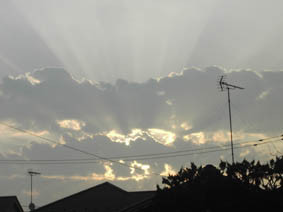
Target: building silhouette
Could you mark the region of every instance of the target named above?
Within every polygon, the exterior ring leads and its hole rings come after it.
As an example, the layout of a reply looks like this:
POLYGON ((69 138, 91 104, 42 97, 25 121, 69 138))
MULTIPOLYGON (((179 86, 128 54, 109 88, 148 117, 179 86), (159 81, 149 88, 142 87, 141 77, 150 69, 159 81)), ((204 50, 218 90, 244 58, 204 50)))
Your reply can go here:
POLYGON ((147 207, 150 203, 155 195, 155 191, 148 191, 128 192, 108 182, 106 182, 98 185, 64 198, 51 203, 41 207, 37 208, 34 212, 58 212, 56 211, 65 212, 115 212, 129 212, 140 211, 143 207, 147 207))
POLYGON ((4 196, 0 197, 0 211, 3 212, 24 212, 16 196, 4 196))

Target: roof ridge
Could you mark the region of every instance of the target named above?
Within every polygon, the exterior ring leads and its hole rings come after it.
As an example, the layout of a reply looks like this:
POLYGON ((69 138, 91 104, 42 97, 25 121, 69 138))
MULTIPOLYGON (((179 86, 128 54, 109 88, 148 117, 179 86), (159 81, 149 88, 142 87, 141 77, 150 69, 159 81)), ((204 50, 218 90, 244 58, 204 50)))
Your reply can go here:
POLYGON ((114 187, 114 188, 119 190, 123 192, 129 193, 129 192, 111 183, 107 181, 101 184, 98 185, 102 185, 106 184, 111 186, 114 187))
POLYGON ((0 196, 0 198, 13 198, 18 196, 13 195, 11 196, 0 196))
MULTIPOLYGON (((0 200, 2 197, 4 199, 9 198, 15 200, 16 204, 17 205, 19 210, 21 211, 19 212, 23 212, 22 206, 21 205, 17 197, 18 196, 0 196, 0 200)), ((7 201, 6 199, 5 201, 7 201)))
POLYGON ((157 191, 154 190, 147 190, 143 191, 130 191, 127 193, 151 193, 152 192, 153 193, 157 191))
POLYGON ((70 198, 78 195, 89 191, 95 188, 96 188, 100 187, 104 185, 108 185, 112 187, 121 192, 130 193, 126 191, 111 183, 107 181, 106 182, 99 184, 84 190, 78 192, 62 198, 58 200, 56 200, 47 204, 36 209, 35 211, 43 208, 47 207, 52 204, 57 203, 70 198))

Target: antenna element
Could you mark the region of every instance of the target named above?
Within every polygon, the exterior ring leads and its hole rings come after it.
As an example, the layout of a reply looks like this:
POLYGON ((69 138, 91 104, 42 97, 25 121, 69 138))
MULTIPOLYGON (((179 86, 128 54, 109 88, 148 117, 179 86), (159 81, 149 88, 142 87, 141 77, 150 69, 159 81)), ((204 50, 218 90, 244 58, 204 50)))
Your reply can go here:
POLYGON ((28 170, 28 174, 30 175, 31 179, 31 201, 29 205, 30 212, 31 210, 32 212, 35 208, 35 205, 32 201, 32 192, 33 186, 32 181, 32 177, 36 175, 40 175, 41 173, 30 170, 28 170))
POLYGON ((234 157, 233 142, 232 125, 231 109, 230 102, 230 90, 239 89, 244 89, 244 88, 234 85, 230 84, 225 81, 225 75, 222 75, 219 80, 218 82, 220 87, 221 91, 223 91, 227 90, 228 96, 229 115, 230 131, 231 146, 232 160, 233 165, 234 163, 234 157))

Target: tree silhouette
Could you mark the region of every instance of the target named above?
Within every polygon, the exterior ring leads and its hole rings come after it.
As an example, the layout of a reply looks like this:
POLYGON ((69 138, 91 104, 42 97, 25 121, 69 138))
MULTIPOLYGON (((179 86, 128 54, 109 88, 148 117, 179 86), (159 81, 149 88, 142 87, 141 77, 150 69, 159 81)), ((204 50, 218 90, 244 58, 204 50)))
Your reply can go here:
POLYGON ((221 161, 219 166, 222 174, 226 175, 230 178, 240 180, 244 184, 254 189, 263 189, 267 191, 275 191, 282 188, 283 182, 283 157, 276 157, 276 160, 272 159, 265 164, 262 164, 258 161, 256 164, 255 161, 248 162, 247 160, 244 160, 240 163, 238 162, 234 164, 230 164, 226 162, 221 161))
POLYGON ((182 167, 177 174, 168 176, 162 178, 163 187, 157 186, 157 194, 154 203, 155 211, 232 211, 263 211, 270 210, 271 207, 282 209, 283 189, 283 157, 277 157, 263 164, 259 162, 245 160, 231 164, 227 162, 221 161, 218 168, 212 165, 201 166, 197 167, 193 162, 189 168, 182 167))

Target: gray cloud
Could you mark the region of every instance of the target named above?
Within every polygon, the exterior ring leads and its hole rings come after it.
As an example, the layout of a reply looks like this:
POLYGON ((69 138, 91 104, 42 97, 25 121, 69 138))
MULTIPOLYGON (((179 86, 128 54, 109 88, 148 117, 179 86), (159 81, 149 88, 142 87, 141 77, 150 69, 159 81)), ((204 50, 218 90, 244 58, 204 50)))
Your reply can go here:
MULTIPOLYGON (((223 74, 227 74, 229 82, 245 87, 243 91, 236 90, 231 92, 233 125, 235 142, 257 139, 264 136, 273 136, 282 134, 282 73, 282 48, 279 44, 282 40, 282 25, 281 16, 283 5, 281 0, 268 2, 253 0, 232 2, 224 0, 136 1, 132 0, 114 1, 102 0, 80 2, 68 0, 40 2, 36 0, 26 1, 6 1, 1 3, 0 14, 0 79, 0 121, 6 122, 59 142, 105 157, 156 153, 197 148, 222 147, 229 138, 227 93, 216 90, 216 79, 223 74), (185 66, 202 68, 192 68, 176 73, 185 66), (45 68, 33 71, 41 67, 65 67, 63 68, 45 68), (164 145, 166 140, 175 141, 168 145, 164 145), (228 68, 211 67, 211 65, 219 65, 228 68), (274 71, 262 71, 269 68, 274 71)), ((104 180, 110 180, 125 189, 132 190, 154 189, 161 178, 154 175, 149 178, 138 181, 131 179, 123 181, 117 177, 132 177, 129 168, 117 164, 101 163, 64 165, 0 164, 0 173, 1 195, 17 195, 24 205, 28 205, 29 178, 26 174, 28 167, 43 173, 41 177, 35 178, 35 187, 40 194, 35 199, 37 204, 41 205, 97 184, 104 180), (111 178, 103 178, 107 172, 111 178), (112 179, 110 174, 115 174, 116 178, 112 179)), ((86 158, 90 157, 60 146, 46 143, 39 139, 0 125, 0 159, 55 159, 86 158)), ((160 173, 164 171, 164 165, 169 164, 175 171, 193 161, 198 164, 217 163, 222 159, 231 161, 230 151, 205 154, 188 155, 181 157, 139 161, 140 163, 150 165, 150 172, 160 173)), ((235 150, 235 156, 238 161, 244 158, 266 160, 283 149, 280 143, 272 144, 235 150)))
MULTIPOLYGON (((262 136, 272 136, 282 134, 280 107, 282 100, 280 96, 283 88, 281 84, 282 72, 263 72, 259 73, 244 70, 228 72, 220 68, 214 67, 209 67, 204 69, 191 69, 185 70, 181 73, 173 73, 169 76, 158 79, 152 79, 142 83, 130 82, 126 80, 117 80, 115 84, 76 79, 64 69, 47 68, 17 76, 3 78, 0 88, 1 121, 9 121, 19 127, 42 135, 66 144, 102 157, 147 154, 189 149, 204 148, 215 146, 221 147, 230 138, 223 136, 228 129, 227 93, 217 91, 216 80, 219 75, 226 74, 229 82, 245 87, 243 91, 237 90, 231 91, 233 123, 235 134, 235 142, 257 139, 262 136), (176 134, 175 142, 169 147, 161 143, 162 137, 167 136, 166 132, 176 134), (150 134, 150 129, 160 129, 151 133, 161 133, 161 135, 150 134), (132 140, 127 144, 119 141, 132 140), (116 138, 110 136, 111 131, 116 138), (133 133, 133 129, 140 130, 133 133), (186 142, 185 135, 189 136, 186 142)), ((37 188, 40 193, 37 200, 38 204, 44 204, 52 200, 93 185, 111 178, 102 178, 109 168, 116 177, 113 182, 129 190, 141 189, 154 189, 156 183, 160 183, 161 177, 154 176, 140 181, 131 180, 121 181, 121 177, 131 177, 130 169, 115 163, 106 168, 105 163, 100 162, 89 164, 57 165, 1 165, 1 182, 5 182, 10 179, 17 182, 27 178, 25 174, 27 169, 31 167, 42 172, 43 176, 37 179, 37 188), (73 183, 77 185, 50 197, 52 193, 60 187, 68 187, 73 183)), ((52 143, 46 143, 37 138, 3 127, 1 142, 1 159, 84 159, 92 156, 82 154, 52 143)), ((192 161, 198 164, 218 163, 220 159, 230 160, 230 151, 205 154, 137 161, 143 164, 150 164, 150 172, 159 173, 163 172, 166 163, 176 170, 192 161)), ((277 143, 272 146, 265 146, 253 148, 238 149, 234 152, 238 161, 243 158, 254 159, 266 159, 270 157, 270 153, 276 153, 276 146, 280 151, 281 145, 277 143)), ((13 189, 19 196, 23 203, 27 198, 25 192, 28 188, 20 183, 14 185, 13 189)), ((129 166, 135 160, 126 162, 129 166)))
POLYGON ((281 132, 280 122, 281 118, 280 109, 282 85, 280 81, 282 72, 261 72, 260 75, 255 72, 245 70, 228 72, 216 67, 211 67, 203 70, 193 69, 186 70, 180 74, 171 75, 158 80, 152 79, 142 83, 133 83, 122 79, 113 84, 103 82, 95 83, 85 80, 79 81, 73 78, 69 73, 62 69, 43 69, 16 78, 6 77, 0 85, 1 93, 0 100, 2 107, 0 115, 3 121, 11 119, 28 129, 35 127, 38 129, 62 131, 57 122, 61 120, 78 120, 86 123, 82 127, 86 133, 100 133, 106 131, 115 130, 123 134, 127 134, 136 128, 144 130, 153 128, 176 132, 173 125, 180 126, 184 121, 191 125, 190 132, 207 131, 228 129, 226 122, 227 117, 227 101, 226 92, 218 92, 217 87, 217 77, 226 73, 232 83, 245 87, 245 90, 236 90, 231 92, 233 113, 235 120, 235 128, 249 132, 256 132, 260 130, 267 134, 281 132), (241 126, 250 122, 253 127, 241 126))
POLYGON ((170 113, 170 109, 164 97, 158 95, 157 81, 151 80, 143 84, 133 83, 123 80, 118 80, 114 86, 108 83, 93 84, 88 81, 79 82, 73 79, 68 73, 61 69, 47 69, 34 72, 31 76, 41 81, 41 83, 33 85, 26 75, 21 78, 4 78, 1 86, 3 107, 2 114, 3 117, 16 119, 20 122, 36 121, 38 127, 45 124, 53 123, 57 120, 66 119, 75 119, 82 120, 90 125, 85 126, 94 133, 98 131, 108 130, 113 128, 124 132, 134 128, 155 127, 155 117, 163 113, 170 113), (19 113, 19 104, 23 113, 19 113))

